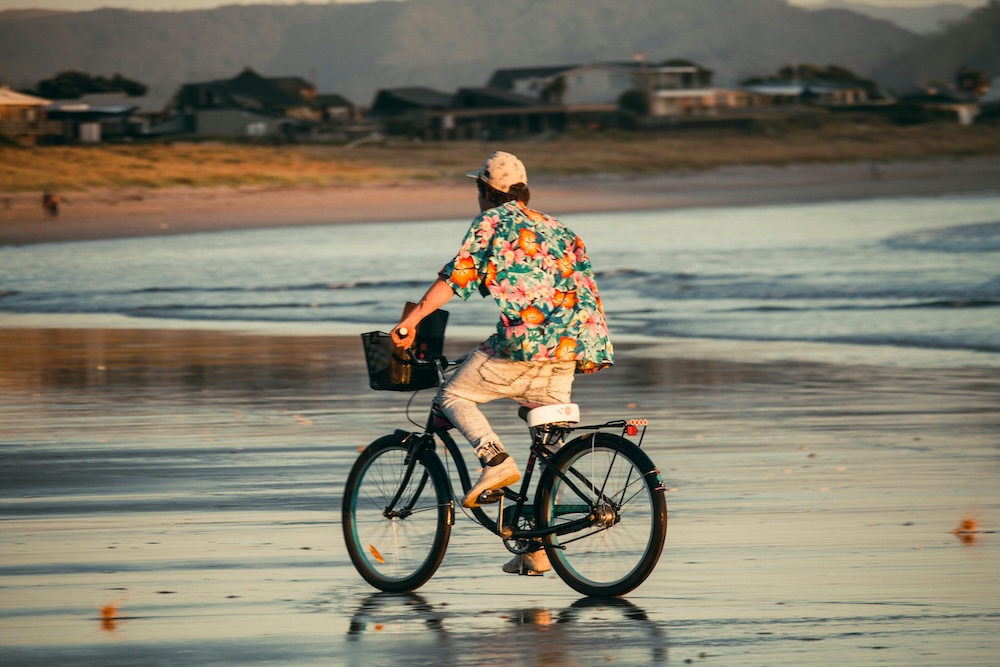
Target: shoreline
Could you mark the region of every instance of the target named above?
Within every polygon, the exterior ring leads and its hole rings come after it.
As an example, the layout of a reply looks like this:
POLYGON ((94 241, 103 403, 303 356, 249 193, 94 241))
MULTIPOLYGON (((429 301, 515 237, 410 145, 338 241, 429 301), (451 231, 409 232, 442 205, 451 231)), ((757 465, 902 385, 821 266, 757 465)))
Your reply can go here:
MULTIPOLYGON (((322 188, 163 189, 99 190, 65 195, 59 217, 43 218, 38 193, 0 194, 0 246, 313 225, 470 219, 477 213, 475 199, 467 182, 460 180, 419 183, 388 183, 322 188)), ((532 180, 532 205, 557 217, 588 212, 745 206, 906 197, 989 194, 1000 193, 1000 157, 880 163, 796 164, 782 167, 760 166, 733 166, 698 172, 689 171, 637 176, 604 175, 579 177, 545 177, 532 180)))
MULTIPOLYGON (((994 371, 1000 368, 1000 354, 967 350, 798 341, 676 337, 666 339, 635 334, 615 334, 615 347, 634 358, 672 359, 765 365, 787 363, 813 364, 834 367, 873 367, 934 370, 949 369, 975 369, 994 371)), ((387 323, 337 322, 194 321, 128 317, 123 315, 61 314, 0 314, 0 339, 12 339, 16 337, 61 336, 77 339, 106 337, 144 339, 182 338, 188 335, 218 336, 220 340, 272 339, 277 340, 325 340, 332 349, 342 350, 357 346, 351 353, 355 356, 362 354, 358 338, 362 332, 384 329, 387 323)), ((448 332, 445 353, 450 358, 458 357, 476 345, 491 333, 490 327, 452 326, 448 332)))

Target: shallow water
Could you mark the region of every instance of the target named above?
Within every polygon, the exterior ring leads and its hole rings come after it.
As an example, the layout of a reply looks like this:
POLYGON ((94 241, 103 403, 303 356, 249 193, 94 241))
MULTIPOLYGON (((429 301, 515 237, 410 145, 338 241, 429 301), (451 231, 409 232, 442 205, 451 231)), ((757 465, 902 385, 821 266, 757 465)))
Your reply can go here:
MULTIPOLYGON (((587 242, 614 334, 755 341, 803 341, 914 349, 982 352, 996 365, 1000 356, 1000 196, 964 196, 750 207, 580 214, 565 219, 587 242)), ((119 314, 139 322, 153 319, 208 324, 234 322, 347 324, 389 326, 397 320, 402 302, 418 299, 429 282, 456 249, 469 221, 443 221, 426 223, 349 225, 259 230, 0 248, 0 318, 5 314, 119 314)), ((494 305, 478 298, 464 304, 450 304, 450 327, 488 335, 496 314, 494 305)))
MULTIPOLYGON (((56 330, 0 329, 0 527, 0 643, 5 665, 136 665, 385 664, 640 665, 712 661, 728 665, 985 665, 1000 651, 995 629, 1000 617, 1000 547, 995 528, 1000 509, 997 487, 1000 377, 995 369, 943 369, 690 359, 623 344, 621 366, 578 381, 574 394, 587 419, 636 415, 652 420, 644 445, 667 479, 670 521, 665 552, 650 580, 623 600, 582 600, 556 576, 516 577, 499 572, 506 556, 498 540, 460 516, 442 568, 416 595, 394 596, 375 592, 352 570, 339 532, 341 487, 359 446, 406 422, 406 395, 368 391, 356 339, 263 336, 204 331, 56 330), (979 529, 964 539, 952 532, 966 516, 979 520, 979 529)), ((508 405, 487 408, 516 458, 523 462, 523 427, 508 405)))

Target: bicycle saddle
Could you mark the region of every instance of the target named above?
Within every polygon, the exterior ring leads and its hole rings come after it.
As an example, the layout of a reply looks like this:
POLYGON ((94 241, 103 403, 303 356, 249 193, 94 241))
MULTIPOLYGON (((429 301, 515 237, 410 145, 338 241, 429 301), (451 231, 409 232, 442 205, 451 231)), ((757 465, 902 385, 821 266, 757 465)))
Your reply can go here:
POLYGON ((518 415, 527 422, 529 427, 534 427, 556 423, 578 423, 580 419, 579 405, 571 402, 566 404, 556 404, 540 406, 528 405, 523 405, 519 408, 518 415))

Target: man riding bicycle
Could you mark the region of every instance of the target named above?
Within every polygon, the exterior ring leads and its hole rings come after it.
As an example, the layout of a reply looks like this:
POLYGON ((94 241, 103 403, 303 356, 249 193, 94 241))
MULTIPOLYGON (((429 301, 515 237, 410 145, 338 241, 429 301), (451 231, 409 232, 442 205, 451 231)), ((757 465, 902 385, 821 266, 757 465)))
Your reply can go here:
MULTIPOLYGON (((477 348, 440 389, 437 402, 442 412, 472 445, 483 466, 481 475, 461 503, 466 507, 478 507, 482 494, 514 484, 521 478, 519 470, 478 406, 499 398, 510 398, 524 404, 543 405, 569 402, 574 374, 595 372, 613 364, 613 351, 601 301, 583 241, 557 219, 527 207, 530 198, 525 167, 516 156, 498 150, 488 157, 481 169, 466 175, 476 179, 481 213, 474 219, 456 256, 446 264, 415 308, 405 315, 391 333, 395 344, 406 347, 413 345, 418 323, 457 295, 466 300, 474 293, 493 296, 501 312, 496 332, 477 348)), ((505 572, 549 570, 544 550, 517 556, 503 567, 505 572)))

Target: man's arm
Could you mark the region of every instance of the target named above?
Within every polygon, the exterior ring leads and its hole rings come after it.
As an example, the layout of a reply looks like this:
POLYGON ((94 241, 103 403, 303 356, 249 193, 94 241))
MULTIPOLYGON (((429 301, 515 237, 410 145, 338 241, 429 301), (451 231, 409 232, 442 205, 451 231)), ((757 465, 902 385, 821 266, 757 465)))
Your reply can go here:
POLYGON ((427 316, 444 305, 455 295, 449 284, 439 277, 428 289, 415 308, 406 315, 391 332, 392 339, 397 346, 404 347, 410 347, 414 343, 417 325, 427 316), (399 335, 402 329, 406 330, 406 336, 399 335))

